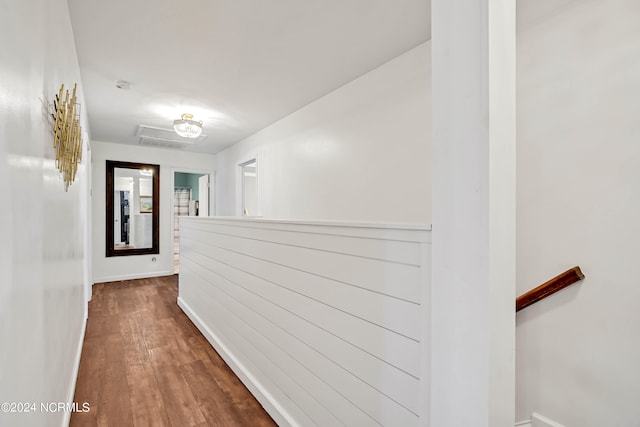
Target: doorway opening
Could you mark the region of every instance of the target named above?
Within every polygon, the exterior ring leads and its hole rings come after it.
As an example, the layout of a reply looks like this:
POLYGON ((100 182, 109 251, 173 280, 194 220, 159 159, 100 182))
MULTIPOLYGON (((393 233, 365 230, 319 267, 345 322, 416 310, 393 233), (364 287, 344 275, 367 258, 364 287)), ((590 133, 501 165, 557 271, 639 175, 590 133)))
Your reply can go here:
POLYGON ((257 182, 258 178, 257 171, 257 161, 255 158, 239 165, 240 169, 241 185, 241 216, 259 216, 258 211, 258 187, 257 182))
POLYGON ((130 213, 129 209, 130 191, 116 190, 114 196, 114 244, 116 248, 129 248, 130 240, 129 236, 130 224, 130 213))
POLYGON ((212 174, 206 173, 182 172, 174 171, 173 219, 173 236, 174 274, 179 274, 179 216, 209 216, 214 212, 210 209, 211 181, 212 174))

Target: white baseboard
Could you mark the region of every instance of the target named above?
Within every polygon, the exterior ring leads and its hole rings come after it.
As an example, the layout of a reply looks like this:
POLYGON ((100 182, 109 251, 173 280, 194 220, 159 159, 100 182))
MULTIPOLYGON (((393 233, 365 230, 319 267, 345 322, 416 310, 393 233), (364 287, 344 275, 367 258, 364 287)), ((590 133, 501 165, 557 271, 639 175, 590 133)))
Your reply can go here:
POLYGON ((298 425, 288 413, 266 389, 255 378, 251 373, 224 344, 202 321, 198 315, 194 313, 187 303, 178 297, 178 305, 205 337, 213 347, 260 403, 269 415, 271 416, 278 426, 285 427, 294 427, 298 425))
POLYGON ((110 282, 139 279, 155 277, 160 277, 174 275, 173 271, 170 271, 161 271, 130 274, 114 276, 110 276, 98 277, 93 279, 93 284, 99 283, 110 282))
POLYGON ((539 414, 534 412, 531 419, 532 423, 532 427, 565 427, 565 426, 539 414))
POLYGON ((515 424, 516 427, 566 427, 561 424, 539 414, 534 412, 531 416, 531 420, 520 421, 515 424))
MULTIPOLYGON (((76 387, 80 364, 82 351, 87 323, 87 319, 86 316, 83 316, 83 321, 77 349, 75 355, 73 375, 71 381, 67 396, 67 403, 72 404, 74 399, 76 387)), ((63 420, 62 427, 69 427, 72 411, 64 411, 64 416, 63 420)))

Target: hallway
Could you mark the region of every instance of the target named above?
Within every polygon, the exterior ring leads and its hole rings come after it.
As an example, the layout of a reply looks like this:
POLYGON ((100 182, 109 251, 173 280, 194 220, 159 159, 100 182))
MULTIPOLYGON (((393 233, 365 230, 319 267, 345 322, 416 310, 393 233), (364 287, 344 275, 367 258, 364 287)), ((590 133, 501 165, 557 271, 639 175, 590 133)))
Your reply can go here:
POLYGON ((176 304, 178 275, 173 276, 98 284, 93 287, 93 298, 89 305, 89 316, 75 394, 75 402, 89 402, 90 412, 72 414, 71 426, 247 426, 274 426, 273 421, 176 304))

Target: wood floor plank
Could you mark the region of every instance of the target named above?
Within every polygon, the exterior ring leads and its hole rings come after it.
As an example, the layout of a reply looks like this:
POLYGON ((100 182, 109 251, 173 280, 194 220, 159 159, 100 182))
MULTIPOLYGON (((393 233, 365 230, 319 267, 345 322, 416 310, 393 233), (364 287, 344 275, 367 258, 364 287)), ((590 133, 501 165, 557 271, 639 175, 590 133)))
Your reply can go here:
POLYGON ((215 425, 224 426, 244 426, 244 420, 242 415, 219 387, 212 374, 202 361, 196 361, 184 366, 183 375, 191 388, 205 418, 209 420, 215 420, 215 425), (226 398, 214 399, 208 399, 206 395, 215 389, 216 394, 226 398))
POLYGON ((144 335, 144 327, 140 319, 141 314, 137 312, 132 312, 120 317, 120 332, 123 339, 124 353, 125 360, 128 365, 133 364, 143 364, 149 362, 149 353, 144 341, 137 338, 144 335))
POLYGON ((105 359, 96 377, 98 390, 98 396, 95 408, 97 412, 97 422, 98 426, 122 425, 122 426, 133 425, 133 421, 130 401, 129 390, 126 374, 126 366, 124 358, 124 348, 121 335, 109 335, 103 340, 105 347, 105 359))
POLYGON ((102 337, 119 333, 120 325, 120 317, 117 313, 112 315, 106 315, 89 317, 87 321, 86 338, 90 339, 97 337, 102 337))
POLYGON ((167 365, 153 368, 155 376, 158 380, 158 384, 165 408, 172 425, 177 426, 194 426, 206 421, 197 401, 188 384, 182 375, 182 367, 167 365))
MULTIPOLYGON (((100 372, 105 361, 104 346, 101 340, 96 338, 90 339, 85 339, 83 344, 82 359, 79 369, 78 378, 90 378, 100 372)), ((75 395, 75 402, 87 402, 91 408, 97 408, 98 398, 98 388, 90 381, 77 381, 75 395)), ((70 426, 97 426, 97 410, 91 410, 88 412, 72 414, 70 426)))
POLYGON ((245 401, 248 397, 252 396, 246 388, 224 361, 215 351, 209 351, 210 345, 202 336, 202 339, 196 338, 189 340, 193 350, 199 357, 199 358, 211 373, 218 386, 233 404, 239 404, 245 401))
POLYGON ((130 390, 130 398, 132 410, 133 422, 135 427, 171 426, 163 401, 161 393, 151 366, 147 364, 132 364, 127 366, 127 377, 130 390))
POLYGON ((103 309, 106 314, 115 314, 119 313, 118 308, 117 294, 110 292, 104 292, 103 303, 103 309))
POLYGON ((176 276, 97 284, 93 286, 93 298, 89 305, 89 316, 75 394, 75 402, 90 404, 90 412, 72 414, 70 426, 200 426, 239 427, 243 426, 274 427, 275 423, 176 304, 178 292, 176 276))

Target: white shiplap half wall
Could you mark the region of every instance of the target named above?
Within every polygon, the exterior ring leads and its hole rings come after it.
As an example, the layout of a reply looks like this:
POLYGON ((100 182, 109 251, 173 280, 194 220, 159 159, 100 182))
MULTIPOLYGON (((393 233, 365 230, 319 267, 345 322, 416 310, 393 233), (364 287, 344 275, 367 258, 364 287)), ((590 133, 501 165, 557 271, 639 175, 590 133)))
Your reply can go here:
POLYGON ((424 310, 429 292, 430 230, 425 226, 396 226, 326 222, 305 222, 231 218, 185 218, 181 219, 179 304, 280 425, 418 426, 424 398, 420 382, 426 356, 421 341, 428 316, 424 310))

